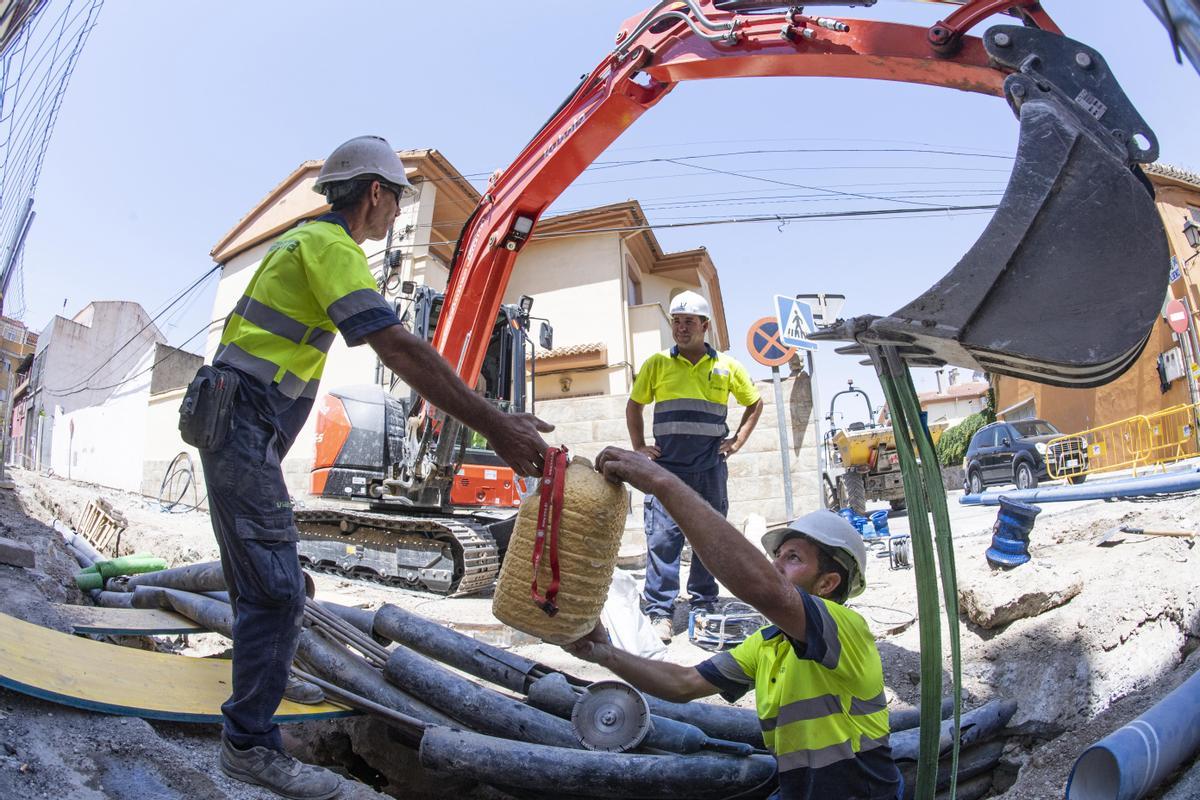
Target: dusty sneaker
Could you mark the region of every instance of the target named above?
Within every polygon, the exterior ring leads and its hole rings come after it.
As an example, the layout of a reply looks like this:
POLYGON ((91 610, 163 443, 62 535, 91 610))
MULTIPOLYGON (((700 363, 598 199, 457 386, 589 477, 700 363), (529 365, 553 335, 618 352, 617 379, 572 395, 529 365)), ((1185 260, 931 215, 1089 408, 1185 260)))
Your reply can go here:
POLYGON ((663 643, 671 643, 673 636, 673 622, 670 618, 662 617, 652 621, 652 627, 654 632, 663 643))
POLYGON ((342 777, 323 768, 303 763, 287 754, 259 746, 244 750, 233 747, 223 734, 220 758, 220 768, 227 776, 246 783, 262 786, 289 800, 332 800, 341 794, 342 777))
POLYGON ((325 695, 322 689, 314 684, 293 676, 289 675, 283 696, 289 700, 300 704, 313 705, 319 704, 325 700, 325 695))

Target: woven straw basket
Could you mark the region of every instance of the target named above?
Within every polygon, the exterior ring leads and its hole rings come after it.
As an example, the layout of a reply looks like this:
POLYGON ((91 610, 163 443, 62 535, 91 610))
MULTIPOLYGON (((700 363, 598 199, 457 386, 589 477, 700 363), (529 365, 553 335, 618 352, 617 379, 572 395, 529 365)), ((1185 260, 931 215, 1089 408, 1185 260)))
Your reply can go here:
MULTIPOLYGON (((500 574, 493 600, 493 615, 505 624, 554 644, 573 642, 589 633, 599 618, 612 579, 628 508, 628 491, 622 486, 616 486, 597 473, 588 459, 574 457, 567 468, 558 541, 560 586, 556 601, 560 611, 551 618, 531 598, 533 548, 535 544, 540 493, 528 497, 522 505, 500 574)), ((544 595, 552 580, 548 547, 541 558, 538 575, 538 591, 544 595)))

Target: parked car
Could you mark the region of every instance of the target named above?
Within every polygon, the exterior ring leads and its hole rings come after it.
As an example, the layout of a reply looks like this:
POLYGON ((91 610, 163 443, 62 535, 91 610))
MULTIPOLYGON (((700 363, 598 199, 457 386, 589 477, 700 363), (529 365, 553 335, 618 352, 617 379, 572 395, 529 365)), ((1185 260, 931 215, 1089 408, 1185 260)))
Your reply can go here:
MULTIPOLYGON (((969 445, 964 461, 965 491, 974 494, 982 492, 986 486, 1013 483, 1020 489, 1035 488, 1039 481, 1051 478, 1047 468, 1047 442, 1063 435, 1054 425, 1040 418, 1007 422, 999 421, 985 426, 976 432, 969 445)), ((1086 480, 1086 474, 1071 475, 1072 472, 1086 473, 1086 451, 1081 439, 1077 446, 1056 446, 1050 458, 1056 461, 1056 472, 1061 476, 1065 474, 1073 485, 1086 480)))

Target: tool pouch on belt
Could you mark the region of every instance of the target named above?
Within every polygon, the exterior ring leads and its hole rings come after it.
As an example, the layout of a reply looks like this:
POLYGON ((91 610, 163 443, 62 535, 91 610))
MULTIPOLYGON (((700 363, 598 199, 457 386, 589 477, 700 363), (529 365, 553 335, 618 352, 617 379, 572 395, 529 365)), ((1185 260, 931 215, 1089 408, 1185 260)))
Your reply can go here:
POLYGON ((223 445, 228 436, 231 424, 233 403, 240 380, 238 374, 232 370, 222 370, 213 366, 207 365, 201 367, 187 389, 180 407, 179 428, 183 441, 202 450, 213 450, 223 445))

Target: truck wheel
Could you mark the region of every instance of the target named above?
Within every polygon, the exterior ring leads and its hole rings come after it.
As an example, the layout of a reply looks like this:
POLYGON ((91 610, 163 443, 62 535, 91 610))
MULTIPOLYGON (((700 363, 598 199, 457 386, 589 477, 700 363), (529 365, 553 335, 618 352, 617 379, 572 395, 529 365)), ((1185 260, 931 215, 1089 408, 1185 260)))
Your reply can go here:
POLYGON ((1068 482, 1072 485, 1076 485, 1084 483, 1087 477, 1087 474, 1082 474, 1071 476, 1067 478, 1068 482))
POLYGON ((839 509, 838 501, 839 497, 838 491, 828 474, 823 474, 824 502, 826 508, 836 513, 839 509))
POLYGON ((1036 488, 1038 484, 1037 478, 1030 465, 1026 462, 1022 461, 1017 465, 1015 470, 1014 481, 1018 489, 1022 490, 1036 488))
POLYGON ((841 490, 840 495, 844 507, 850 507, 857 515, 864 515, 866 508, 866 492, 864 476, 860 473, 852 471, 848 471, 838 478, 841 490))

